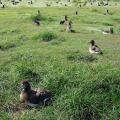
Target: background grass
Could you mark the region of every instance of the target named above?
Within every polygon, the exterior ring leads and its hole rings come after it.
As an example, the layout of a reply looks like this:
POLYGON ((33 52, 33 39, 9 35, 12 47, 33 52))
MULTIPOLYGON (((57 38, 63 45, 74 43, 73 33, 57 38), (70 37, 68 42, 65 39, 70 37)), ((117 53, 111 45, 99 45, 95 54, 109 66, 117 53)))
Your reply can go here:
POLYGON ((120 120, 120 79, 120 37, 119 12, 120 8, 113 5, 109 8, 112 15, 104 16, 105 8, 103 7, 86 7, 82 8, 70 7, 56 8, 58 7, 44 8, 12 8, 0 9, 0 120, 6 120, 10 119, 15 120, 84 120, 120 120), (50 90, 53 95, 53 101, 51 105, 43 108, 41 107, 33 109, 21 105, 19 101, 19 84, 22 79, 28 79, 33 87, 45 88, 50 90), (98 44, 103 50, 104 56, 90 55, 88 51, 88 43, 91 39, 95 39, 98 44), (71 19, 73 23, 73 28, 77 33, 68 33, 64 31, 65 26, 59 25, 59 21, 65 16, 63 15, 68 15, 68 19, 71 19), (40 10, 42 15, 45 16, 46 20, 42 20, 40 27, 33 25, 32 22, 31 16, 35 16, 37 14, 37 10, 40 10), (114 35, 104 35, 99 31, 102 29, 109 28, 109 26, 113 26, 115 33, 114 35), (46 42, 42 40, 42 35, 50 32, 53 36, 57 36, 53 40, 46 42), (76 17, 75 12, 78 9, 78 14, 76 17))

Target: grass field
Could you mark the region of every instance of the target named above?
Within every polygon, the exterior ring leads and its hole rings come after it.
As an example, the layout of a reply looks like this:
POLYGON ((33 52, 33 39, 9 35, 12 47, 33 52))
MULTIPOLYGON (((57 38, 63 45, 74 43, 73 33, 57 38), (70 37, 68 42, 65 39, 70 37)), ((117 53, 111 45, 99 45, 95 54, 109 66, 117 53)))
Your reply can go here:
POLYGON ((56 7, 36 8, 28 8, 24 7, 18 8, 10 8, 0 9, 0 120, 119 120, 120 118, 120 15, 119 17, 120 5, 108 7, 112 15, 104 15, 106 7, 86 7, 82 8, 70 7, 64 7, 60 8, 56 7), (20 104, 19 95, 20 94, 19 87, 19 83, 24 79, 29 80, 33 87, 49 89, 53 95, 53 101, 51 105, 46 107, 33 108, 25 107, 20 104), (91 39, 95 39, 97 43, 102 49, 104 54, 102 55, 91 55, 88 51, 89 44, 88 43, 91 39), (64 25, 59 25, 59 21, 65 16, 63 15, 68 15, 68 18, 72 20, 73 24, 73 29, 77 32, 73 33, 68 33, 64 31, 65 27, 64 25), (37 26, 32 23, 32 19, 36 14, 39 9, 43 18, 40 26, 37 26), (104 35, 99 31, 102 29, 109 28, 111 25, 114 29, 115 33, 112 35, 104 35), (50 33, 53 37, 52 40, 47 42, 43 40, 43 36, 50 33), (74 15, 76 10, 78 10, 78 15, 74 15))

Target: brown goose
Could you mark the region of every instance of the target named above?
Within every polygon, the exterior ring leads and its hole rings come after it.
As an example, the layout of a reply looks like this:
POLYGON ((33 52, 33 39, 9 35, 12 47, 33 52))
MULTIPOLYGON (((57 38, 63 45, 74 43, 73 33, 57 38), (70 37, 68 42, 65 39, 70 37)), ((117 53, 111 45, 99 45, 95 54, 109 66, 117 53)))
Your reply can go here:
POLYGON ((95 54, 103 54, 102 50, 96 45, 94 40, 92 40, 88 43, 90 43, 89 52, 95 54))
POLYGON ((67 32, 72 32, 72 22, 70 20, 67 24, 66 29, 67 32))
POLYGON ((21 82, 21 91, 20 98, 21 102, 23 102, 27 104, 28 106, 35 107, 39 105, 48 105, 48 104, 51 100, 51 95, 50 91, 46 90, 36 90, 38 89, 35 90, 31 89, 31 87, 28 81, 25 80, 21 82))
POLYGON ((105 34, 113 34, 114 32, 112 27, 107 30, 103 30, 102 33, 105 34))

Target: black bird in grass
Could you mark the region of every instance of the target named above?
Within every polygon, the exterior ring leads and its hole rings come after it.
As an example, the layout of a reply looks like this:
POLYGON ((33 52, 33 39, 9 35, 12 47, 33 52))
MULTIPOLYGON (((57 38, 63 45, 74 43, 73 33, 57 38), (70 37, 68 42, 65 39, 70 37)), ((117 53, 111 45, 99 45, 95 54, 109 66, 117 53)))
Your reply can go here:
POLYGON ((107 30, 102 30, 102 33, 105 34, 113 34, 114 32, 113 28, 111 27, 107 30))

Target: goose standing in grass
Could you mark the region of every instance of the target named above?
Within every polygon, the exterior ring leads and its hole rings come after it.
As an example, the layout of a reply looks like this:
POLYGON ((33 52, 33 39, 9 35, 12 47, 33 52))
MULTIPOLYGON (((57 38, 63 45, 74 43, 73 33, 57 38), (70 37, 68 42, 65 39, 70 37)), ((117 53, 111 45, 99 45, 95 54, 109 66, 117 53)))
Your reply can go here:
POLYGON ((88 43, 90 43, 89 52, 95 54, 103 54, 102 50, 96 45, 94 40, 92 40, 88 43))
POLYGON ((72 22, 70 20, 67 24, 66 29, 67 32, 72 32, 72 22))
POLYGON ((50 103, 51 99, 51 95, 50 91, 46 90, 35 90, 31 89, 31 87, 28 81, 25 80, 21 82, 21 91, 20 98, 21 102, 23 102, 27 104, 28 106, 35 107, 39 105, 48 105, 50 103))
POLYGON ((102 33, 105 34, 113 34, 114 32, 113 28, 112 27, 107 30, 103 30, 102 33))

